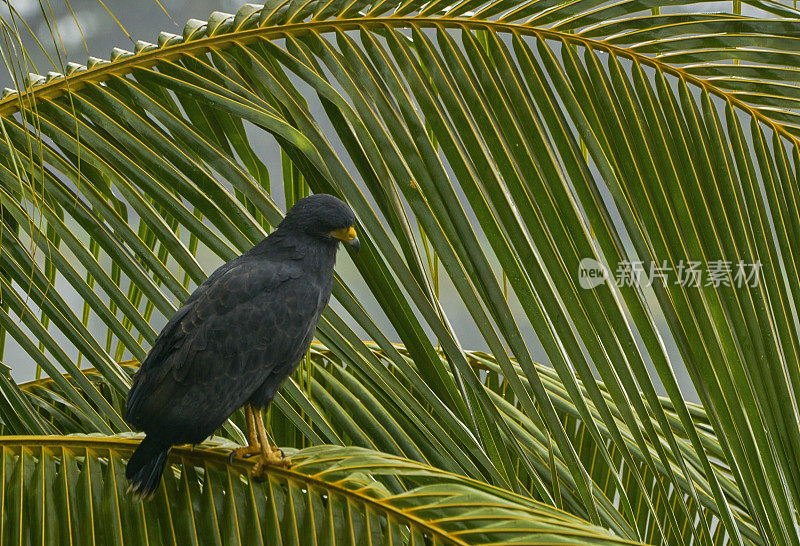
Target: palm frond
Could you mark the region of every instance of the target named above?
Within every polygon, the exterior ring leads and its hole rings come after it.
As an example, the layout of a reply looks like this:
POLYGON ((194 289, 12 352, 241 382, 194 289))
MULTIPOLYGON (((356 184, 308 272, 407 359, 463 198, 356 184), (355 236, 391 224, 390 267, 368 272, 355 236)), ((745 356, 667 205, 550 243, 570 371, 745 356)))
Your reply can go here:
POLYGON ((219 445, 174 449, 162 488, 152 502, 143 502, 125 494, 124 460, 137 444, 132 438, 79 436, 4 437, 0 441, 4 481, 0 484, 3 512, 0 534, 5 542, 28 542, 74 544, 158 543, 163 544, 312 544, 319 543, 468 544, 561 543, 621 544, 619 539, 568 514, 490 486, 411 461, 364 449, 328 446, 311 448, 293 453, 293 466, 290 470, 273 468, 263 484, 250 480, 249 462, 228 463, 224 448, 219 445))

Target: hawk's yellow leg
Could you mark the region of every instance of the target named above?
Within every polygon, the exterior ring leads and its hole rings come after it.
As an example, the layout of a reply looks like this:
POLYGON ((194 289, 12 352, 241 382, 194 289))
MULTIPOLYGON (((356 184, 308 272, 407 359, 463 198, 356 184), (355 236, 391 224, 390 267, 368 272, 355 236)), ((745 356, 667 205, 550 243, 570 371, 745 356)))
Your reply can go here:
POLYGON ((259 437, 261 449, 261 459, 254 467, 252 471, 253 478, 257 480, 266 478, 266 466, 271 465, 278 466, 289 467, 291 463, 290 459, 284 456, 282 451, 276 447, 270 447, 263 421, 262 412, 259 410, 255 412, 255 427, 259 437))
POLYGON ((231 454, 230 459, 237 458, 244 458, 261 453, 261 450, 258 439, 258 434, 256 430, 256 421, 255 414, 256 412, 249 403, 245 405, 245 411, 248 445, 234 450, 231 454))

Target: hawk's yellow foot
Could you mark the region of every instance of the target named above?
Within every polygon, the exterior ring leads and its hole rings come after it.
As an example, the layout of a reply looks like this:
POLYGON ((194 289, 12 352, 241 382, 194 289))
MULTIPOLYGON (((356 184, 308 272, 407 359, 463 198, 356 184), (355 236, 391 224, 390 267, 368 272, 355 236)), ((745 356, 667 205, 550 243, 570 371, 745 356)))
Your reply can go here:
POLYGON ((261 453, 260 445, 258 443, 238 448, 232 451, 229 457, 231 463, 234 459, 241 459, 250 457, 261 453))
POLYGON ((251 475, 254 481, 262 481, 266 479, 268 472, 268 467, 272 466, 284 468, 289 468, 291 464, 290 458, 283 456, 283 453, 280 449, 274 448, 267 453, 262 455, 260 459, 253 468, 251 472, 251 475))

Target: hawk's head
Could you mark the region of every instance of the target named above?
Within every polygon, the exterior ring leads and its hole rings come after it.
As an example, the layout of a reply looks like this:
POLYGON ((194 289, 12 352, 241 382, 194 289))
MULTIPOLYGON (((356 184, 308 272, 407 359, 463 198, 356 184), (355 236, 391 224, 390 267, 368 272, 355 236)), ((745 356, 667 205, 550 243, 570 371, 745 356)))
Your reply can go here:
POLYGON ((355 216, 351 209, 344 202, 333 196, 325 194, 316 194, 301 199, 289 210, 278 228, 298 232, 328 241, 341 241, 357 251, 360 245, 354 228, 355 222, 355 216))

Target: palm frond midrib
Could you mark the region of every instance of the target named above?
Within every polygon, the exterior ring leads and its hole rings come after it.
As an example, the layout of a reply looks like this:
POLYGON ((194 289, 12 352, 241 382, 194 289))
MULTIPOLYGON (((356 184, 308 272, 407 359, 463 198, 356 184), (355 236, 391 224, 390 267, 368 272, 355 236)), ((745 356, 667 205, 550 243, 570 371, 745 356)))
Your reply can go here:
POLYGON ((781 124, 767 117, 757 108, 740 99, 729 90, 714 84, 714 79, 696 76, 677 66, 659 60, 657 56, 651 56, 599 39, 584 36, 568 31, 530 25, 525 22, 494 21, 463 17, 451 17, 438 15, 359 17, 336 19, 316 19, 279 25, 236 29, 222 34, 184 39, 176 36, 161 46, 140 42, 136 53, 115 50, 116 55, 111 62, 94 58, 90 68, 73 65, 67 76, 52 76, 33 86, 28 87, 23 94, 11 92, 0 101, 0 117, 8 116, 36 100, 53 99, 65 93, 77 91, 83 86, 102 82, 112 76, 122 77, 136 69, 151 68, 160 63, 236 45, 242 46, 259 39, 279 39, 284 36, 365 29, 375 30, 385 26, 396 28, 444 28, 474 31, 488 30, 536 37, 605 52, 672 75, 705 91, 727 102, 765 124, 782 136, 794 143, 799 143, 798 137, 781 124))

